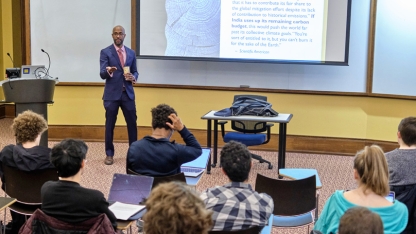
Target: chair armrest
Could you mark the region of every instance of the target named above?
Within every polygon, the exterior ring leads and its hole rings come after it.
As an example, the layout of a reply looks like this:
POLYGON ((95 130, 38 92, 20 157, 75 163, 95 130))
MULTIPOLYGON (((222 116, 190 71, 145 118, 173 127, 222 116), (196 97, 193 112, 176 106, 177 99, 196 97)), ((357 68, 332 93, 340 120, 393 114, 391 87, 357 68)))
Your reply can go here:
POLYGON ((271 135, 271 127, 275 125, 272 123, 268 123, 266 124, 267 134, 267 138, 265 142, 262 144, 266 144, 270 141, 271 135))
POLYGON ((218 125, 221 125, 221 133, 223 139, 225 134, 225 129, 224 125, 228 123, 228 121, 218 121, 218 125))

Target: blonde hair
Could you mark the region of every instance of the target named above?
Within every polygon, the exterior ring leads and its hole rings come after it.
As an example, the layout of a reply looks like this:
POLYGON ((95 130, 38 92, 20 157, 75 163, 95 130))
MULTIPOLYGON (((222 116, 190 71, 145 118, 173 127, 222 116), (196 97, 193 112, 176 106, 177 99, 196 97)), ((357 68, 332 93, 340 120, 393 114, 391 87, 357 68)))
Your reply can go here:
POLYGON ((369 189, 375 193, 381 196, 386 196, 389 192, 389 185, 388 183, 389 175, 387 162, 383 151, 380 147, 376 145, 367 146, 362 150, 357 153, 354 160, 354 169, 356 169, 358 174, 359 174, 361 183, 365 185, 366 189, 369 189))
POLYGON ((43 133, 48 127, 47 122, 42 115, 36 113, 30 110, 28 110, 19 114, 13 121, 12 128, 14 132, 17 142, 21 144, 27 142, 31 142, 35 140, 39 134, 43 133))
POLYGON ((143 218, 144 224, 144 232, 147 234, 169 234, 167 233, 190 234, 196 233, 207 234, 213 223, 212 218, 212 212, 207 210, 203 202, 195 192, 191 190, 186 184, 179 182, 171 182, 161 184, 154 188, 146 202, 146 207, 147 211, 143 218))

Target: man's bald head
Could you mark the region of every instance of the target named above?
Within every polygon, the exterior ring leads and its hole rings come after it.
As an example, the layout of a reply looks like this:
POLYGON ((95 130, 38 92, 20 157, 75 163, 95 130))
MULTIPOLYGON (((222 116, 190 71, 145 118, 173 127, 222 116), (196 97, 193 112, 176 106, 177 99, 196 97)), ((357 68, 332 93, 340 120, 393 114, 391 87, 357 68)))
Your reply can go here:
POLYGON ((122 25, 118 25, 114 27, 112 32, 114 33, 115 32, 123 32, 121 33, 125 34, 125 30, 124 27, 120 26, 122 25))
POLYGON ((126 35, 125 32, 124 28, 120 25, 118 25, 113 28, 113 32, 112 35, 114 43, 117 47, 121 48, 123 45, 124 40, 126 35))

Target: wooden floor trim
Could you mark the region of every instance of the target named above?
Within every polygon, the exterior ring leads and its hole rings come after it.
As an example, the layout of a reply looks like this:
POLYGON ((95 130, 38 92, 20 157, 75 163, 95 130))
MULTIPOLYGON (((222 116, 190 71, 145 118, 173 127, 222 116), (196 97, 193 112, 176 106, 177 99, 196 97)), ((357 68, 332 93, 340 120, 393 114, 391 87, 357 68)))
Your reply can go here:
POLYGON ((6 103, 1 103, 0 106, 0 119, 7 118, 14 118, 15 116, 15 106, 14 104, 6 103))
MULTIPOLYGON (((313 153, 324 154, 355 155, 357 151, 361 150, 367 145, 377 144, 382 147, 384 151, 388 152, 398 147, 397 142, 379 141, 375 140, 343 138, 325 137, 308 136, 288 135, 286 147, 287 152, 313 153)), ((82 139, 86 141, 100 142, 104 141, 104 126, 67 125, 50 125, 48 132, 50 141, 59 141, 65 138, 75 138, 82 139)), ((278 147, 278 134, 272 134, 270 142, 267 144, 255 147, 250 147, 250 149, 257 150, 276 151, 278 147)), ((126 126, 116 126, 114 132, 114 142, 128 142, 126 126)), ((207 145, 206 130, 196 129, 191 129, 191 131, 203 147, 207 145)), ((151 127, 138 126, 138 139, 151 134, 151 127)), ((183 143, 182 139, 180 138, 179 134, 175 133, 172 139, 178 142, 183 143)), ((218 137, 219 147, 224 146, 220 132, 218 137)))
MULTIPOLYGON (((398 147, 397 142, 379 141, 375 140, 343 138, 310 136, 288 135, 286 147, 287 152, 311 153, 324 154, 353 155, 358 151, 369 145, 376 144, 382 147, 385 152, 390 151, 398 147)), ((76 138, 94 142, 104 142, 104 126, 84 125, 50 125, 48 130, 49 140, 54 141, 59 141, 66 138, 76 138)), ((0 118, 15 118, 15 106, 12 104, 4 103, 0 105, 0 118)), ((278 134, 272 134, 269 144, 249 148, 255 150, 276 151, 278 146, 278 134)), ((114 142, 128 142, 126 126, 116 126, 114 132, 114 142)), ((196 129, 190 129, 202 146, 207 146, 206 130, 196 129)), ((138 126, 138 139, 151 134, 151 128, 146 126, 138 126)), ((180 137, 179 134, 174 134, 173 139, 179 142, 184 143, 180 137)), ((220 148, 224 145, 220 133, 218 139, 220 148)))

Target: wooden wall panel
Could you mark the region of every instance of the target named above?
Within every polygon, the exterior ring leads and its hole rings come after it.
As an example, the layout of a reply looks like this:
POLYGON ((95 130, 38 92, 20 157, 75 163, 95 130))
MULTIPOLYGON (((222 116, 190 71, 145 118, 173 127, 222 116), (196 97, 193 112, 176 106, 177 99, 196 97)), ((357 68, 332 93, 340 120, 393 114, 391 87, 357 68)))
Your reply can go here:
POLYGON ((14 118, 15 116, 15 105, 13 104, 8 104, 4 103, 6 104, 0 104, 0 119, 5 118, 14 118))
MULTIPOLYGON (((359 139, 336 138, 322 137, 305 136, 287 135, 287 141, 286 148, 288 152, 316 153, 325 154, 354 155, 366 145, 377 144, 381 146, 386 151, 390 151, 398 147, 397 143, 393 142, 376 141, 359 139)), ((104 141, 104 126, 77 126, 55 125, 51 125, 48 132, 50 141, 58 141, 67 138, 76 138, 83 139, 86 141, 104 141)), ((278 147, 278 134, 272 134, 270 142, 267 144, 249 148, 255 150, 276 151, 278 147)), ((116 126, 114 132, 114 142, 128 142, 126 126, 116 126)), ((207 142, 206 134, 206 130, 199 130, 191 129, 191 131, 195 136, 202 146, 206 146, 207 142)), ((140 139, 147 135, 151 135, 151 128, 138 126, 138 138, 140 139)), ((183 142, 179 134, 175 133, 172 139, 182 144, 183 142)), ((219 132, 218 141, 221 148, 224 144, 221 136, 219 132)))
MULTIPOLYGON (((307 136, 287 135, 286 151, 290 152, 311 153, 327 154, 350 155, 355 155, 357 151, 361 150, 367 145, 377 144, 382 147, 385 152, 390 151, 398 147, 397 142, 377 141, 373 140, 341 138, 325 137, 307 136)), ((50 125, 48 131, 49 141, 59 141, 66 138, 76 138, 94 142, 100 142, 104 141, 105 130, 104 126, 82 125, 50 125)), ((250 147, 250 149, 257 150, 272 151, 276 151, 278 147, 279 134, 272 134, 269 143, 264 145, 250 147)), ((114 142, 128 142, 127 131, 126 126, 116 126, 114 132, 114 142)), ((15 108, 13 104, 0 104, 0 118, 14 118, 15 114, 15 108)), ((202 146, 207 146, 207 139, 206 130, 196 129, 190 129, 202 146)), ((151 127, 138 126, 138 138, 140 139, 147 135, 150 135, 152 131, 151 127)), ((180 143, 184 143, 179 134, 175 133, 172 139, 180 143)), ((224 145, 221 134, 219 131, 218 136, 218 146, 221 147, 224 145)), ((211 141, 213 142, 213 133, 211 141)))

